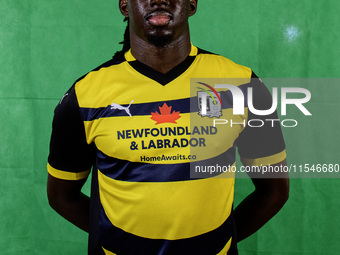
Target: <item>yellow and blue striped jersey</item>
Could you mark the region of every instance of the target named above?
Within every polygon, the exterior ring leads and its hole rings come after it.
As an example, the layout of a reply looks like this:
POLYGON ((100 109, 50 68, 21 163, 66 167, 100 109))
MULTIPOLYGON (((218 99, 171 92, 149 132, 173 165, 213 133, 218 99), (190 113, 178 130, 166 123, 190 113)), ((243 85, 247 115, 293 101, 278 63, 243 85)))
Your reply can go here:
MULTIPOLYGON (((92 169, 90 238, 89 243, 89 254, 149 254, 231 254, 236 251, 233 245, 235 241, 233 221, 234 174, 194 175, 193 171, 201 166, 221 164, 234 166, 237 147, 242 159, 258 163, 273 164, 285 160, 285 148, 280 127, 250 129, 242 125, 235 125, 229 128, 213 126, 212 117, 204 117, 199 114, 203 102, 198 97, 197 91, 190 89, 190 79, 223 78, 242 78, 243 82, 236 85, 244 91, 247 87, 252 86, 263 93, 265 98, 257 99, 262 102, 270 96, 262 83, 254 83, 250 81, 254 75, 250 69, 236 64, 224 57, 204 51, 193 46, 187 59, 166 74, 162 74, 136 60, 129 50, 123 59, 109 61, 80 78, 63 97, 55 110, 48 166, 49 173, 55 177, 67 180, 79 180, 87 177, 92 169)), ((236 123, 244 123, 251 117, 246 108, 244 115, 233 115, 231 95, 226 91, 219 90, 220 114, 224 119, 231 119, 236 123)), ((214 99, 210 112, 217 104, 214 99)), ((200 89, 210 94, 210 89, 200 89)))

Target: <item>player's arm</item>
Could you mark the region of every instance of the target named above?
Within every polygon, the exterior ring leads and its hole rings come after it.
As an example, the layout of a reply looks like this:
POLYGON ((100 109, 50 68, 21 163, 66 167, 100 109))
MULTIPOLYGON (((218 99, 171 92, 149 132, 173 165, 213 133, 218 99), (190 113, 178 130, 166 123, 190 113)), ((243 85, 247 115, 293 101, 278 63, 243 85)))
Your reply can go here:
POLYGON ((55 109, 51 135, 50 150, 47 167, 48 171, 47 192, 49 203, 54 210, 66 219, 83 230, 88 231, 89 226, 90 202, 88 197, 81 192, 82 187, 86 181, 94 162, 95 154, 93 145, 87 143, 83 119, 79 107, 75 91, 73 86, 65 95, 55 109))
MULTIPOLYGON (((235 210, 235 219, 237 230, 237 241, 240 241, 254 233, 273 217, 282 207, 288 199, 289 193, 289 181, 288 174, 282 169, 279 171, 265 171, 257 173, 248 173, 256 189, 240 203, 235 210)), ((269 115, 256 115, 248 110, 248 119, 261 119, 265 124, 261 127, 254 127, 246 126, 240 135, 237 141, 238 151, 240 155, 243 165, 248 166, 286 166, 286 157, 285 144, 280 125, 278 121, 274 124, 266 122, 265 119, 279 120, 276 111, 269 115)), ((258 77, 253 73, 250 85, 253 89, 253 103, 256 109, 263 110, 270 109, 272 105, 272 98, 270 93, 266 87, 258 77)))
POLYGON ((88 233, 89 229, 90 200, 88 196, 84 195, 81 191, 86 179, 78 180, 71 180, 73 181, 59 179, 54 177, 50 174, 48 174, 47 189, 48 200, 51 207, 59 214, 67 220, 88 233))
MULTIPOLYGON (((287 201, 289 194, 289 179, 287 173, 279 173, 280 176, 275 176, 279 178, 257 178, 259 176, 250 176, 255 187, 255 190, 238 205, 234 212, 234 214, 237 230, 237 241, 240 241, 254 233, 273 217, 282 207, 287 201)), ((273 166, 286 166, 286 160, 279 163, 271 165, 273 166)))

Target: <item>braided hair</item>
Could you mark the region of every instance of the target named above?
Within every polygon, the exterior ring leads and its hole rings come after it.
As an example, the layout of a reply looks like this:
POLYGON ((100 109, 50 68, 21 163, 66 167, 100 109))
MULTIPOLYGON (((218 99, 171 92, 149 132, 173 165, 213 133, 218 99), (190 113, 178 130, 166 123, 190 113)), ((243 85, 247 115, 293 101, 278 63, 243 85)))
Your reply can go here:
POLYGON ((113 57, 114 60, 118 60, 123 58, 125 53, 130 49, 130 41, 129 26, 129 22, 128 18, 125 17, 124 20, 124 22, 127 22, 127 25, 124 34, 124 40, 118 44, 123 44, 123 46, 121 50, 116 52, 113 57))

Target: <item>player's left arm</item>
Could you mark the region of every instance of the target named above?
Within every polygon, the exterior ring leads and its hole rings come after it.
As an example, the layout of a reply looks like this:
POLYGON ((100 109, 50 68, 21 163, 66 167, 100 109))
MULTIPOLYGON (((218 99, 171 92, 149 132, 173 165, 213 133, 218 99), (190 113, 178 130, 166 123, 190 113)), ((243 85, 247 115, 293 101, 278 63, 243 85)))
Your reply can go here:
MULTIPOLYGON (((275 215, 283 206, 286 202, 289 196, 289 179, 288 174, 283 171, 275 174, 274 178, 266 178, 267 176, 263 175, 263 178, 258 178, 258 175, 250 175, 250 176, 255 187, 255 190, 240 203, 235 210, 234 214, 237 230, 237 240, 238 242, 246 238, 257 231, 259 229, 275 215)), ((276 164, 272 164, 271 166, 286 166, 286 160, 284 160, 276 164)))
MULTIPOLYGON (((264 166, 269 168, 268 163, 273 168, 280 169, 277 171, 264 171, 248 173, 256 189, 240 203, 235 210, 234 214, 237 230, 237 241, 241 241, 255 232, 259 229, 277 213, 287 201, 289 194, 289 179, 288 174, 282 167, 287 165, 286 158, 285 143, 280 125, 273 125, 269 124, 264 120, 269 119, 277 120, 279 119, 276 111, 268 115, 257 115, 248 110, 248 119, 262 119, 265 124, 260 128, 247 126, 240 135, 237 141, 238 149, 243 165, 248 166, 264 166)), ((263 110, 272 108, 272 98, 269 91, 260 79, 253 73, 250 85, 253 89, 253 103, 256 109, 263 110)))

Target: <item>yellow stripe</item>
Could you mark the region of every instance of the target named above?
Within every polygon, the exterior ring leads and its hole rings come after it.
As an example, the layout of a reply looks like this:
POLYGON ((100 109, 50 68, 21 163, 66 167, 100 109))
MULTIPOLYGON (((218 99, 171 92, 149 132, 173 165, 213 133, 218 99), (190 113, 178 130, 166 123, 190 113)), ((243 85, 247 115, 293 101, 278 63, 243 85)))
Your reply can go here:
POLYGON ((125 59, 129 62, 137 60, 133 57, 133 56, 131 52, 131 49, 125 53, 125 59))
MULTIPOLYGON (((157 102, 160 100, 164 101, 180 99, 197 96, 197 89, 190 89, 190 80, 196 85, 196 81, 206 83, 212 85, 216 83, 216 79, 209 78, 207 77, 226 78, 228 79, 219 81, 238 86, 249 82, 252 71, 248 68, 238 65, 224 57, 210 54, 202 54, 197 56, 195 60, 190 67, 181 75, 165 86, 161 86, 157 82, 133 69, 127 61, 101 69, 100 70, 91 72, 83 79, 77 82, 75 89, 79 105, 81 107, 93 108, 106 107, 112 103, 121 104, 119 105, 128 104, 133 100, 133 104, 140 104, 148 102, 157 102), (100 92, 94 84, 102 84, 100 92), (114 94, 114 100, 109 96, 114 94), (201 61, 207 64, 202 65, 201 61), (123 77, 117 80, 116 77, 123 77)), ((128 60, 134 60, 129 50, 125 55, 128 60)), ((197 51, 197 48, 193 46, 190 54, 194 55, 197 51)), ((158 111, 158 107, 152 110, 153 111, 158 111)), ((217 91, 222 91, 226 89, 217 89, 217 91)), ((174 105, 172 110, 176 110, 174 105)))
POLYGON ((286 159, 286 152, 284 149, 282 152, 275 154, 271 156, 260 158, 255 159, 241 158, 242 163, 245 165, 253 166, 268 165, 272 165, 280 162, 286 159))
POLYGON ((230 248, 232 239, 231 237, 228 242, 222 250, 217 254, 215 255, 226 255, 230 248))
POLYGON ((147 238, 174 240, 194 237, 211 231, 219 227, 227 219, 230 214, 232 209, 234 189, 234 179, 230 178, 214 178, 195 180, 171 182, 128 182, 115 180, 108 177, 98 171, 98 178, 100 190, 100 199, 107 216, 113 225, 129 233, 147 238))
POLYGON ((116 254, 111 252, 107 250, 103 247, 102 248, 104 251, 106 255, 116 255, 116 254))
POLYGON ((191 56, 196 56, 198 52, 198 48, 196 47, 191 43, 191 52, 188 54, 191 56))
POLYGON ((58 170, 54 168, 49 164, 47 164, 47 167, 48 173, 55 177, 59 179, 68 180, 79 180, 84 179, 89 175, 90 171, 90 170, 85 171, 76 173, 58 170))

